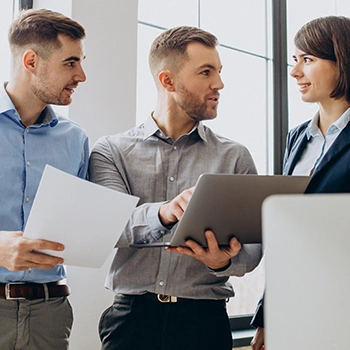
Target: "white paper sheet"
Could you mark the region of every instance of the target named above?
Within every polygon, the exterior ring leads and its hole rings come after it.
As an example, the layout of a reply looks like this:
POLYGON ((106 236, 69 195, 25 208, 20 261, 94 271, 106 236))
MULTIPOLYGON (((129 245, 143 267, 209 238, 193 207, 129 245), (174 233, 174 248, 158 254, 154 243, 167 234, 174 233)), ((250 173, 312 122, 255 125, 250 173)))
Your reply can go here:
POLYGON ((112 190, 108 188, 83 180, 47 165, 44 171, 24 232, 24 237, 35 239, 43 239, 61 243, 65 245, 65 250, 61 252, 51 251, 44 251, 48 254, 64 258, 64 264, 69 265, 100 268, 108 257, 113 249, 138 202, 139 198, 112 190))

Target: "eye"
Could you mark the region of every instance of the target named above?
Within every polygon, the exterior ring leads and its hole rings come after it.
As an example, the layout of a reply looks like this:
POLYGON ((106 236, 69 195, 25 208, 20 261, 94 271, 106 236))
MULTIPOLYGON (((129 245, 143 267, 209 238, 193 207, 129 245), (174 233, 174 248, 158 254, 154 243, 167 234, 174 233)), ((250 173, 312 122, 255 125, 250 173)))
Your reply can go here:
POLYGON ((311 62, 312 60, 310 57, 304 56, 304 62, 307 63, 311 62))
POLYGON ((203 71, 199 74, 205 75, 209 75, 210 71, 209 69, 203 71))
POLYGON ((75 63, 74 61, 69 61, 71 62, 67 62, 66 65, 70 67, 74 67, 75 63))

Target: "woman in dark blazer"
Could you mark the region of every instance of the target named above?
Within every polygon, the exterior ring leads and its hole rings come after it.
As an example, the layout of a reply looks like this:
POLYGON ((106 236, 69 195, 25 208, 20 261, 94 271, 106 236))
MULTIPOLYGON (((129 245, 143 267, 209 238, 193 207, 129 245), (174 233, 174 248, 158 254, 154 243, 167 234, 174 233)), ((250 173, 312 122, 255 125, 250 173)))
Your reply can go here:
MULTIPOLYGON (((304 25, 297 33, 294 39, 294 43, 296 48, 294 57, 295 65, 290 74, 296 80, 303 102, 318 103, 319 110, 313 119, 302 124, 290 131, 287 137, 283 171, 283 175, 310 175, 311 179, 305 193, 345 193, 350 192, 350 54, 350 18, 338 16, 328 16, 313 20, 304 25)), ((264 297, 259 302, 251 324, 258 329, 251 343, 252 350, 259 350, 264 349, 264 323, 263 315, 264 297)))

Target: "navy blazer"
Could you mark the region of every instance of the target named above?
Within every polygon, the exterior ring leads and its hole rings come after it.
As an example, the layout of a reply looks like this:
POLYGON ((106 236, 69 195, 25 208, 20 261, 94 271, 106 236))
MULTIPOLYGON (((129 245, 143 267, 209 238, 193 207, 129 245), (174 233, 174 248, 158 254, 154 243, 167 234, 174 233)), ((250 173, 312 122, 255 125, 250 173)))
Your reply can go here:
MULTIPOLYGON (((350 192, 350 123, 345 127, 341 132, 327 152, 313 174, 305 193, 346 193, 350 192)), ((300 125, 289 132, 287 138, 283 170, 283 175, 291 175, 296 165, 304 151, 308 141, 306 135, 306 131, 309 121, 300 125)))
MULTIPOLYGON (((350 123, 348 123, 338 136, 327 152, 314 172, 305 193, 350 193, 350 123)), ((291 175, 297 163, 300 159, 308 142, 306 132, 310 120, 289 131, 287 138, 283 169, 283 175, 291 175)), ((264 295, 259 302, 251 323, 255 327, 264 327, 263 311, 264 299, 264 295)))

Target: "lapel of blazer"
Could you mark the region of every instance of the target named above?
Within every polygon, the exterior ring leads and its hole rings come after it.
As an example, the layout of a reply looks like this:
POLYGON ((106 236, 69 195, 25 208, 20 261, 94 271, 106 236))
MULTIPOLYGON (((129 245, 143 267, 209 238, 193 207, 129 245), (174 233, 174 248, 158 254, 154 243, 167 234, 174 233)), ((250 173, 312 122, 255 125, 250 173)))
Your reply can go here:
POLYGON ((327 152, 319 165, 316 170, 314 174, 314 175, 318 173, 328 164, 344 149, 350 146, 350 121, 347 125, 341 132, 327 152))
POLYGON ((286 175, 291 175, 297 162, 298 162, 305 148, 308 141, 307 138, 306 134, 306 130, 307 129, 303 130, 294 143, 290 152, 287 163, 285 164, 285 168, 283 173, 286 175))

